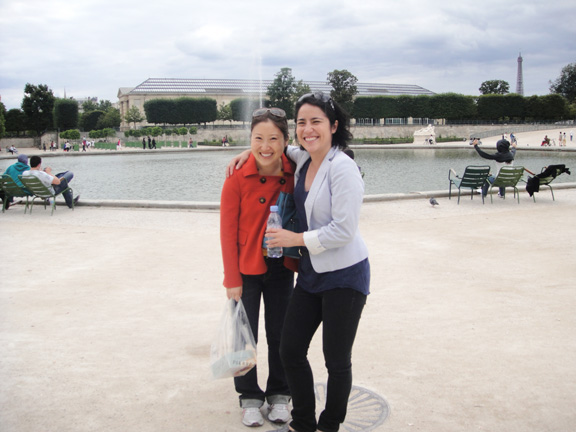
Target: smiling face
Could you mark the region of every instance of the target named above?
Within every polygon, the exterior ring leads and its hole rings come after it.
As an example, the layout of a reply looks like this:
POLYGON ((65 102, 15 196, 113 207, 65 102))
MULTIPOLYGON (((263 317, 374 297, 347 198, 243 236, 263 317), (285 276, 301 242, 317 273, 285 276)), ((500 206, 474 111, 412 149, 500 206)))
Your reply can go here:
POLYGON ((298 141, 310 154, 313 159, 317 158, 323 158, 328 152, 332 145, 332 135, 337 130, 338 121, 331 125, 329 119, 321 108, 307 103, 301 106, 297 114, 296 123, 296 132, 298 141))
POLYGON ((286 145, 286 141, 282 132, 272 121, 266 120, 255 125, 251 134, 251 151, 255 158, 259 172, 263 175, 279 175, 282 167, 281 157, 284 151, 286 145))

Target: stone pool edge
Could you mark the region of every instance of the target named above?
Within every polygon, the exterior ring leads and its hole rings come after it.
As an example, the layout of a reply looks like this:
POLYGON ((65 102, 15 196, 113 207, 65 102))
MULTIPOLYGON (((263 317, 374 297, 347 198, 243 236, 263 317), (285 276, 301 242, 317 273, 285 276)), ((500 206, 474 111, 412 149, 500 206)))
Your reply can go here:
MULTIPOLYGON (((138 200, 117 200, 95 199, 81 199, 76 206, 128 208, 149 209, 170 209, 193 210, 220 210, 220 202, 179 201, 138 200)), ((434 191, 417 191, 405 193, 396 193, 365 195, 363 201, 365 203, 428 198, 433 197, 448 197, 450 191, 446 190, 438 190, 434 191)), ((559 183, 553 186, 555 190, 576 188, 576 183, 559 183)), ((470 192, 463 192, 461 196, 469 196, 470 192)), ((58 202, 59 205, 64 205, 64 202, 58 202)), ((453 195, 458 193, 453 191, 453 195)))

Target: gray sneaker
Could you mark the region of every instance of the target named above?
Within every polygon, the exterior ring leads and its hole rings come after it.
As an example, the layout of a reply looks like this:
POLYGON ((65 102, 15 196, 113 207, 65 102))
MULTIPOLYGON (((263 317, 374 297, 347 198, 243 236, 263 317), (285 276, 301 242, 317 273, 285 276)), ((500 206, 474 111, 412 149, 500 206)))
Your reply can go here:
POLYGON ((272 404, 268 407, 269 411, 268 418, 271 422, 276 423, 285 423, 289 421, 290 417, 290 412, 287 404, 278 403, 276 404, 272 404))
POLYGON ((245 426, 252 427, 262 426, 264 423, 264 419, 260 411, 260 408, 254 407, 250 407, 245 409, 244 407, 242 417, 242 422, 245 426))

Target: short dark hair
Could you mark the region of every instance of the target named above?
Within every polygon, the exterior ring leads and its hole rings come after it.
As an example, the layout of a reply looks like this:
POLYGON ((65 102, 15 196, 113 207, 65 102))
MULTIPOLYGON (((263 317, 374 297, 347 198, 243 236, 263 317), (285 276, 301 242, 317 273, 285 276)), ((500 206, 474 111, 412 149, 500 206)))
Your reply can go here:
POLYGON ((30 157, 30 165, 33 169, 41 164, 42 160, 40 156, 35 155, 30 157))
POLYGON ((350 118, 347 112, 335 101, 328 95, 320 91, 306 94, 299 98, 295 106, 295 119, 297 125, 297 118, 299 110, 304 104, 308 104, 319 107, 325 113, 329 120, 331 126, 338 122, 337 129, 332 138, 332 147, 337 147, 342 150, 348 146, 348 142, 352 140, 353 136, 350 131, 350 118))

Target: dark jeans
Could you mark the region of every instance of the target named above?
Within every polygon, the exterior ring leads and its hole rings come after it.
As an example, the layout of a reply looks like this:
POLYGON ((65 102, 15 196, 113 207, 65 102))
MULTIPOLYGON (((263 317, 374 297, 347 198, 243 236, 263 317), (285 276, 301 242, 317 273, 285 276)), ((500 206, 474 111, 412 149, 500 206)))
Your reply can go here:
POLYGON ((264 301, 264 313, 266 336, 268 348, 268 377, 265 391, 261 390, 257 377, 257 366, 245 375, 234 379, 235 389, 240 395, 240 407, 261 407, 265 399, 270 403, 288 403, 290 394, 280 358, 279 351, 280 342, 285 315, 294 285, 294 273, 283 265, 283 258, 277 259, 266 259, 268 269, 267 273, 260 275, 242 275, 243 285, 242 299, 256 343, 258 340, 258 328, 261 297, 264 301))
POLYGON ((314 294, 305 291, 297 284, 292 296, 286 316, 280 351, 292 397, 293 406, 291 427, 299 432, 312 432, 318 430, 325 432, 334 432, 339 430, 340 424, 344 422, 352 383, 351 353, 362 311, 366 301, 366 295, 350 288, 334 289, 314 294), (313 337, 321 322, 323 326, 322 334, 323 352, 328 374, 326 405, 317 423, 315 412, 315 399, 313 374, 307 356, 308 348, 313 337))
MULTIPOLYGON (((490 186, 494 181, 496 176, 490 175, 484 183, 482 187, 482 196, 486 196, 490 187, 490 186)), ((506 196, 505 195, 506 188, 500 186, 499 191, 499 192, 502 197, 506 196)))
MULTIPOLYGON (((53 188, 56 194, 57 194, 69 187, 68 186, 68 183, 72 180, 74 176, 72 172, 66 171, 67 172, 60 173, 56 175, 62 182, 58 185, 53 185, 53 188)), ((72 191, 68 190, 62 194, 68 207, 71 208, 73 207, 73 200, 72 191)))

